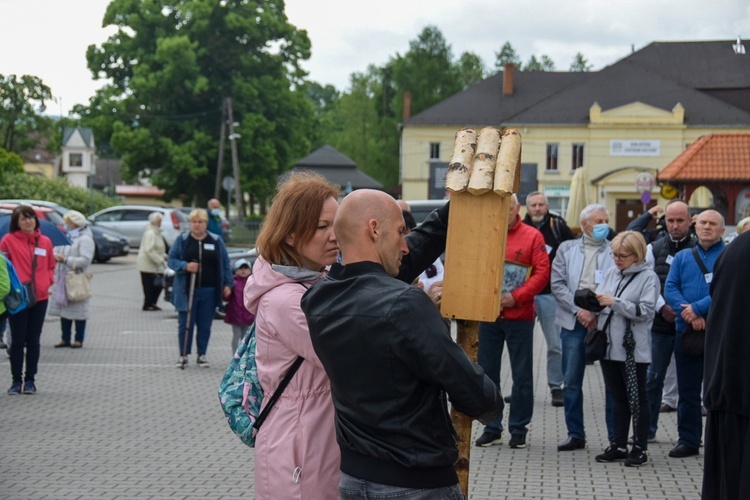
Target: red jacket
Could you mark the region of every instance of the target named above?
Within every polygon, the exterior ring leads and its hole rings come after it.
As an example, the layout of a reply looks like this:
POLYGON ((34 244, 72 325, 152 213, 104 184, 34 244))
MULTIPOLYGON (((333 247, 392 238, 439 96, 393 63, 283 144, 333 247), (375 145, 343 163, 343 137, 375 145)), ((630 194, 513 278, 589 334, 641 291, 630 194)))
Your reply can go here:
POLYGON ((517 216, 515 225, 509 230, 507 238, 505 256, 506 261, 510 261, 532 266, 531 275, 523 284, 510 292, 517 304, 513 307, 502 309, 500 317, 508 320, 533 320, 535 316, 534 297, 542 291, 550 280, 550 264, 543 235, 535 228, 521 222, 520 217, 517 216))
POLYGON ((34 289, 38 301, 48 300, 49 296, 49 289, 54 281, 54 272, 56 263, 53 252, 53 246, 50 239, 36 230, 33 235, 29 235, 20 230, 6 234, 0 241, 0 250, 13 264, 21 282, 31 282, 32 264, 36 252, 36 267, 34 273, 34 289))

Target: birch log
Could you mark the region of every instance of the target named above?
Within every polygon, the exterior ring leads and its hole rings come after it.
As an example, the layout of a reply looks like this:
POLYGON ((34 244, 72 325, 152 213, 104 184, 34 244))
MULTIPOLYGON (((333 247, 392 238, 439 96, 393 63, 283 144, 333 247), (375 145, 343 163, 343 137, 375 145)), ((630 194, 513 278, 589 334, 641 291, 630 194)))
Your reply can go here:
POLYGON ((467 127, 462 129, 457 132, 455 137, 453 154, 449 162, 449 167, 446 176, 446 189, 453 192, 460 192, 466 190, 469 182, 471 168, 474 156, 477 146, 477 133, 475 129, 467 127))
POLYGON ((500 143, 500 131, 494 127, 485 127, 479 133, 477 140, 477 152, 475 156, 468 186, 468 191, 475 195, 480 195, 493 189, 493 185, 496 162, 500 143))
POLYGON ((495 169, 494 186, 494 192, 500 195, 509 195, 517 191, 520 180, 521 140, 521 136, 517 129, 508 128, 503 131, 495 169))

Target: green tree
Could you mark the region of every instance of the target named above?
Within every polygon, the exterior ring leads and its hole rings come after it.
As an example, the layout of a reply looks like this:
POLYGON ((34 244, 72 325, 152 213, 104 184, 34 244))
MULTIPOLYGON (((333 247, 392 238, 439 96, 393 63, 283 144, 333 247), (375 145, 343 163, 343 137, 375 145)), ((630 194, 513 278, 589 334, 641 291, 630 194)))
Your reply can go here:
POLYGON ((548 56, 543 54, 540 59, 541 64, 543 72, 544 71, 555 71, 555 65, 553 60, 548 56))
POLYGON ((0 183, 5 184, 8 176, 14 174, 23 173, 23 162, 21 158, 18 154, 8 151, 3 148, 0 148, 0 183))
POLYGON ((581 52, 578 52, 574 57, 573 61, 571 62, 570 69, 571 72, 587 72, 591 71, 592 67, 588 62, 581 52))
POLYGON ((50 101, 52 97, 50 88, 38 77, 29 75, 17 76, 12 74, 5 76, 0 73, 0 147, 12 152, 21 153, 35 146, 40 135, 49 133, 52 123, 51 119, 40 114, 39 108, 43 106, 45 100, 50 101))
POLYGON ((503 69, 507 63, 513 64, 516 68, 521 69, 522 65, 520 57, 510 42, 506 41, 502 46, 500 51, 495 53, 496 57, 495 66, 496 69, 503 69))
POLYGON ((124 178, 131 179, 146 176, 165 190, 167 200, 185 193, 202 203, 213 194, 224 97, 232 98, 240 164, 240 183, 243 189, 258 190, 252 194, 261 198, 271 195, 277 176, 309 151, 311 133, 315 124, 312 103, 302 90, 304 73, 299 63, 310 56, 310 43, 306 33, 288 23, 283 2, 228 0, 217 2, 213 0, 112 0, 105 13, 103 26, 116 26, 118 31, 100 46, 90 46, 87 52, 88 65, 95 78, 108 78, 111 82, 98 92, 83 115, 84 120, 104 132, 114 152, 123 158, 124 178))
POLYGON ((459 76, 462 82, 464 89, 469 86, 477 83, 481 81, 488 75, 483 61, 477 54, 470 52, 464 52, 460 57, 457 63, 459 76))

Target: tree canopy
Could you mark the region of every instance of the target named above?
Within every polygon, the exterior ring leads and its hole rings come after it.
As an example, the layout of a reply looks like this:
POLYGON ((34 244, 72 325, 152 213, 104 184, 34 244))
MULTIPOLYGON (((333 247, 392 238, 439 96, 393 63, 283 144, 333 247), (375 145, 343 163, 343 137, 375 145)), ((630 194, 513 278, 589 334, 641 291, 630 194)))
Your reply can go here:
POLYGON ((38 138, 33 132, 48 133, 51 129, 51 120, 39 112, 45 101, 50 101, 52 97, 50 88, 38 77, 30 75, 23 75, 19 77, 13 74, 5 76, 0 73, 0 147, 12 152, 20 153, 32 148, 36 145, 38 138))
POLYGON ((273 188, 276 176, 309 151, 309 137, 314 125, 313 105, 301 89, 304 75, 299 63, 310 56, 310 43, 306 33, 289 24, 282 2, 263 0, 253 2, 201 0, 112 0, 105 14, 102 25, 117 27, 117 32, 100 46, 89 46, 87 53, 88 66, 95 78, 106 78, 110 82, 91 99, 90 106, 79 109, 85 123, 109 139, 113 152, 122 158, 126 180, 150 175, 152 182, 166 190, 166 197, 171 198, 183 193, 194 193, 200 202, 213 195, 223 103, 226 97, 232 98, 238 145, 242 188, 265 197, 273 188))

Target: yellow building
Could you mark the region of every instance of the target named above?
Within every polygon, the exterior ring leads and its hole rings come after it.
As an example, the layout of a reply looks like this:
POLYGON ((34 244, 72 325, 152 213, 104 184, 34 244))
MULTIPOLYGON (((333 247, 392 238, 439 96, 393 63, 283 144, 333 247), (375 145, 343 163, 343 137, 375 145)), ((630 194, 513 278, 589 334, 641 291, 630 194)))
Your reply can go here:
POLYGON ((486 126, 518 128, 523 138, 521 202, 527 193, 537 189, 548 195, 551 208, 565 214, 569 202, 571 181, 576 170, 584 166, 587 203, 601 203, 609 207, 611 225, 620 231, 643 211, 643 200, 663 201, 656 179, 659 172, 695 140, 708 133, 750 132, 750 62, 740 41, 714 41, 710 42, 657 42, 597 72, 521 72, 508 65, 505 70, 406 120, 401 136, 401 162, 402 198, 407 199, 444 198, 444 177, 452 152, 454 133, 464 126, 480 128, 486 126))

